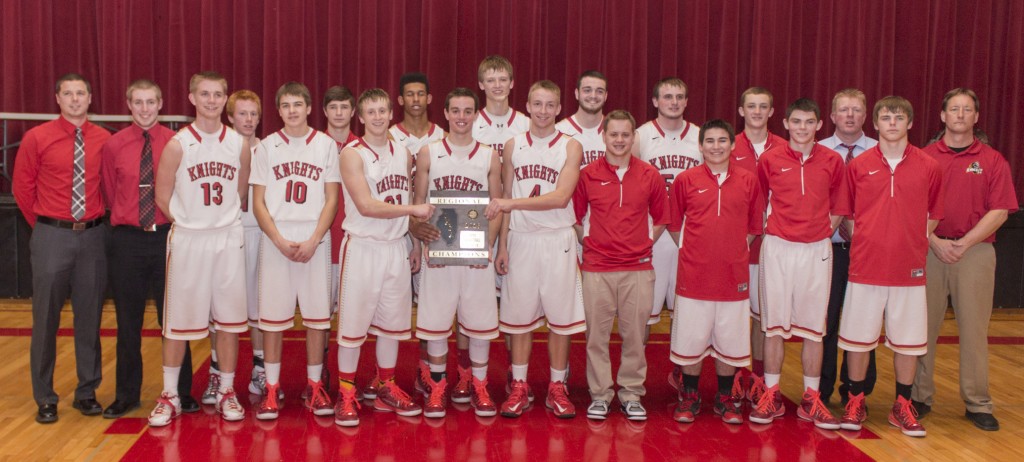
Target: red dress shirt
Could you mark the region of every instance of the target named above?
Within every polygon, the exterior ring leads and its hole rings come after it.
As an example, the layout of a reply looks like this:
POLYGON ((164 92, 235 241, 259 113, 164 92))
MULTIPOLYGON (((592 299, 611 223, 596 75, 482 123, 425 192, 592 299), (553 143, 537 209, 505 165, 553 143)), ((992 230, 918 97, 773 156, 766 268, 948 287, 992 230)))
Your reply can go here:
MULTIPOLYGON (((34 226, 39 215, 66 221, 75 221, 71 214, 72 188, 75 148, 75 126, 62 116, 35 127, 25 133, 15 161, 12 190, 18 205, 30 226, 34 226)), ((80 221, 90 221, 105 215, 104 203, 100 188, 101 168, 100 150, 111 134, 106 130, 87 121, 82 125, 85 154, 85 191, 86 207, 85 214, 80 221)))
MULTIPOLYGON (((102 165, 102 188, 104 199, 111 212, 110 221, 113 226, 121 225, 140 226, 139 217, 139 208, 140 192, 139 183, 141 155, 144 143, 143 129, 135 123, 113 135, 101 149, 102 165)), ((174 136, 175 132, 158 124, 149 129, 152 152, 152 159, 155 179, 162 151, 169 140, 174 136)), ((155 224, 161 225, 169 222, 157 206, 155 207, 155 224)))

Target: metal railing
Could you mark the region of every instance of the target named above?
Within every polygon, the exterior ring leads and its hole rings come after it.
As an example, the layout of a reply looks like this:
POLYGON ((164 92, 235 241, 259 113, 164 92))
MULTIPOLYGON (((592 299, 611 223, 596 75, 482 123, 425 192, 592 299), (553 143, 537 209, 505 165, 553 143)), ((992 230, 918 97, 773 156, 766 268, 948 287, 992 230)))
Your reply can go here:
MULTIPOLYGON (((9 142, 8 121, 36 121, 43 122, 56 119, 59 114, 36 113, 18 113, 0 112, 0 130, 2 130, 2 138, 0 146, 0 176, 10 184, 12 180, 12 170, 13 166, 11 162, 12 157, 10 153, 20 145, 21 141, 9 142)), ((113 123, 129 123, 133 120, 130 115, 105 115, 92 114, 87 117, 92 122, 112 132, 116 131, 106 124, 113 123)), ((162 115, 157 118, 158 122, 165 123, 173 130, 177 130, 180 124, 191 122, 194 118, 189 116, 179 115, 162 115)))

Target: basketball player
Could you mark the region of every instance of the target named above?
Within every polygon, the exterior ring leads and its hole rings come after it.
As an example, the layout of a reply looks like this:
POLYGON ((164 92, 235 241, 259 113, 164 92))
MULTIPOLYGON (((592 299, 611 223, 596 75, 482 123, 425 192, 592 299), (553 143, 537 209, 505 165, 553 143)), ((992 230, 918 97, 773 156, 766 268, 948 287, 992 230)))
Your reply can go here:
MULTIPOLYGON (((257 264, 258 260, 259 244, 263 234, 255 217, 251 203, 253 197, 251 184, 249 192, 250 203, 242 210, 242 222, 245 233, 247 305, 249 330, 253 352, 253 368, 248 389, 250 393, 260 395, 264 393, 266 381, 264 358, 263 335, 259 327, 257 264)), ((243 89, 230 94, 227 103, 228 119, 234 129, 245 138, 254 151, 260 141, 256 135, 256 130, 260 122, 262 114, 261 100, 256 93, 243 89)), ((279 397, 283 393, 279 389, 279 397)), ((215 335, 211 332, 211 338, 215 335)))
POLYGON ((913 125, 913 109, 909 101, 899 96, 888 96, 876 102, 873 113, 873 122, 879 136, 879 144, 850 162, 847 168, 847 199, 839 211, 852 217, 853 228, 848 287, 843 305, 849 309, 842 318, 839 330, 839 346, 846 351, 850 383, 849 397, 840 426, 848 430, 859 430, 866 419, 865 382, 871 352, 876 348, 884 319, 886 344, 894 353, 896 397, 887 421, 908 436, 924 437, 927 431, 918 422, 911 401, 911 394, 918 358, 928 350, 927 306, 925 286, 928 240, 943 215, 942 172, 936 160, 908 142, 908 131, 913 125))
POLYGON ((503 305, 500 314, 500 329, 511 338, 511 365, 512 381, 511 392, 501 408, 502 416, 517 417, 530 406, 530 391, 526 383, 528 364, 532 346, 532 331, 541 326, 545 317, 550 331, 548 343, 551 372, 546 404, 559 419, 575 417, 575 407, 569 399, 565 384, 571 335, 585 330, 580 278, 576 253, 576 237, 572 227, 575 221, 571 198, 579 176, 582 148, 579 143, 555 130, 554 125, 560 109, 560 89, 552 81, 542 80, 532 85, 528 97, 531 129, 504 144, 509 160, 503 163, 503 197, 492 201, 486 209, 487 218, 491 219, 505 213, 495 265, 498 272, 507 275, 502 290, 503 305))
POLYGON ((509 96, 514 84, 514 76, 512 64, 504 57, 497 55, 492 55, 485 58, 478 67, 478 78, 479 88, 484 91, 486 100, 485 107, 480 111, 476 121, 473 126, 473 138, 480 143, 488 145, 498 152, 499 159, 502 159, 504 144, 514 136, 525 132, 529 129, 530 121, 524 114, 510 107, 509 96))
MULTIPOLYGON (((415 162, 420 149, 430 143, 444 138, 444 130, 428 120, 428 107, 432 100, 427 76, 421 73, 406 73, 400 77, 398 101, 403 110, 403 120, 389 127, 389 134, 400 144, 406 147, 412 154, 415 162)), ((413 173, 415 174, 416 166, 414 162, 413 173)))
POLYGON ((723 120, 717 119, 704 123, 699 132, 700 150, 704 160, 703 166, 685 171, 675 179, 671 191, 672 224, 668 227, 674 239, 681 243, 672 334, 670 360, 683 368, 683 387, 673 419, 685 423, 693 422, 701 407, 698 386, 703 360, 707 356, 714 356, 718 388, 714 403, 714 412, 730 425, 743 423, 741 395, 733 392, 735 371, 750 363, 748 247, 756 235, 763 231, 763 207, 755 174, 729 162, 736 141, 732 126, 723 120))
MULTIPOLYGON (((679 173, 701 164, 702 160, 699 150, 698 126, 685 120, 683 116, 687 103, 688 88, 682 80, 670 76, 657 82, 654 87, 652 102, 658 113, 656 119, 646 123, 638 129, 633 153, 659 170, 668 188, 679 173)), ((656 278, 652 310, 648 322, 649 326, 659 322, 662 308, 673 309, 677 266, 678 247, 667 233, 663 233, 653 247, 653 262, 656 278)), ((681 369, 675 366, 669 377, 669 384, 681 393, 681 369)))
MULTIPOLYGON (((768 122, 774 111, 774 102, 772 93, 764 87, 750 87, 741 94, 738 111, 744 122, 743 132, 737 134, 730 162, 738 167, 745 169, 756 175, 757 162, 762 154, 769 149, 786 143, 785 139, 768 131, 768 122)), ((763 379, 764 370, 763 353, 764 334, 761 329, 758 281, 758 265, 763 235, 757 234, 751 244, 749 265, 750 281, 749 294, 752 323, 750 331, 751 355, 751 375, 746 375, 746 369, 739 369, 737 376, 745 396, 752 404, 756 403, 765 389, 763 379)))
POLYGON ((784 124, 790 135, 789 142, 766 151, 759 160, 758 173, 763 196, 768 198, 769 210, 759 269, 759 281, 762 327, 766 334, 764 348, 766 389, 748 418, 754 423, 767 424, 786 414, 779 386, 785 350, 783 340, 795 335, 803 339, 802 362, 805 391, 796 415, 801 419, 811 421, 820 429, 839 429, 839 422, 821 402, 819 393, 820 371, 832 258, 830 237, 842 217, 835 212, 845 184, 843 160, 836 152, 815 143, 815 133, 821 128, 820 109, 814 101, 802 97, 787 107, 784 124))
POLYGON ((324 331, 330 330, 330 239, 328 231, 336 213, 340 177, 336 142, 325 134, 309 127, 308 116, 311 111, 311 98, 307 88, 298 82, 287 82, 276 91, 275 104, 284 123, 283 129, 265 138, 256 149, 252 180, 254 212, 264 235, 260 243, 259 266, 259 325, 264 334, 266 378, 266 389, 255 415, 260 420, 276 419, 279 411, 278 394, 282 357, 283 331, 293 327, 297 300, 306 330, 307 389, 304 405, 316 415, 333 415, 333 405, 322 381, 325 340, 324 331))
POLYGON ((605 144, 602 136, 604 115, 602 111, 607 98, 607 79, 602 73, 595 70, 589 70, 582 73, 578 79, 574 95, 579 104, 577 112, 571 116, 559 121, 556 125, 556 129, 580 142, 583 149, 583 157, 581 168, 588 165, 605 154, 605 144))
MULTIPOLYGON (((429 361, 421 361, 417 384, 425 396, 424 414, 427 418, 445 416, 447 382, 445 372, 447 365, 448 341, 454 316, 461 332, 469 337, 469 352, 472 362, 470 370, 459 366, 459 376, 470 375, 471 384, 469 402, 478 416, 494 416, 497 410, 488 393, 486 376, 490 341, 498 336, 498 317, 496 300, 489 286, 494 277, 493 264, 481 266, 433 266, 427 261, 421 268, 421 283, 417 314, 417 335, 429 361)), ((500 196, 500 162, 494 150, 473 140, 471 130, 478 111, 478 97, 468 88, 455 88, 445 99, 445 115, 451 131, 446 138, 423 147, 417 157, 414 204, 427 203, 428 191, 487 191, 493 200, 500 196)), ((492 248, 501 223, 501 217, 490 220, 490 242, 485 243, 487 249, 492 248)), ((463 397, 453 395, 452 402, 467 403, 463 397)))
POLYGON ((346 234, 341 251, 341 269, 338 312, 340 323, 338 336, 339 394, 335 410, 335 424, 342 426, 356 426, 359 422, 355 378, 360 349, 368 334, 377 335, 377 367, 374 410, 395 412, 403 416, 419 415, 423 410, 395 383, 394 376, 398 353, 398 341, 411 338, 411 273, 419 264, 419 243, 415 239, 412 254, 408 250, 405 238, 408 228, 408 217, 430 218, 434 207, 428 204, 412 205, 409 200, 409 178, 412 155, 402 146, 388 138, 387 131, 392 112, 390 98, 384 90, 378 88, 364 91, 356 102, 360 120, 366 130, 365 137, 341 150, 341 164, 346 214, 343 226, 346 234))
MULTIPOLYGON (((355 109, 355 98, 346 86, 332 86, 325 92, 323 100, 323 110, 327 120, 327 134, 336 141, 339 152, 348 144, 359 139, 351 130, 351 124, 355 109)), ((338 210, 330 228, 331 246, 331 273, 332 293, 331 302, 332 314, 337 309, 338 297, 338 288, 340 279, 339 260, 339 253, 344 234, 342 226, 345 215, 343 190, 339 188, 338 210)), ((322 381, 325 387, 330 386, 329 367, 324 367, 322 381)), ((330 331, 325 331, 325 360, 327 356, 330 339, 330 331)))
POLYGON ((189 100, 196 108, 196 120, 173 137, 164 148, 156 178, 156 203, 172 224, 167 247, 167 289, 165 295, 163 333, 163 391, 148 419, 151 427, 167 426, 180 412, 180 401, 176 391, 186 341, 207 337, 210 320, 216 328, 221 376, 217 400, 217 410, 225 420, 236 421, 244 418, 244 410, 239 403, 233 389, 239 334, 247 330, 246 308, 244 231, 240 220, 241 208, 247 198, 250 158, 250 150, 247 140, 220 122, 227 96, 227 81, 215 72, 200 72, 191 78, 189 100))

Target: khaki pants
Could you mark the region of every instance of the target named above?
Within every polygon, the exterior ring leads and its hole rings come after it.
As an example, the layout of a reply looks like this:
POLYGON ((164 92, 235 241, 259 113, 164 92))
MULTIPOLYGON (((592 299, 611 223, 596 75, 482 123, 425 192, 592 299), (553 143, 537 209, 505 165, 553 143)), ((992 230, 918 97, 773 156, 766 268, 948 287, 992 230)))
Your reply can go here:
POLYGON ((614 395, 609 346, 614 319, 618 317, 619 333, 622 339, 621 363, 617 375, 617 382, 620 388, 618 395, 620 402, 640 399, 645 393, 644 382, 646 377, 645 336, 653 297, 655 276, 653 270, 640 271, 604 272, 583 272, 583 294, 587 332, 587 376, 590 395, 593 400, 601 399, 610 402, 614 395))
POLYGON ((988 384, 988 327, 992 311, 996 260, 994 248, 991 243, 980 243, 967 250, 960 261, 954 264, 944 264, 929 250, 927 265, 928 347, 926 355, 919 357, 912 399, 932 406, 934 400, 935 386, 934 382, 936 343, 947 307, 947 296, 951 299, 959 331, 959 375, 960 395, 970 412, 991 413, 993 408, 988 384))

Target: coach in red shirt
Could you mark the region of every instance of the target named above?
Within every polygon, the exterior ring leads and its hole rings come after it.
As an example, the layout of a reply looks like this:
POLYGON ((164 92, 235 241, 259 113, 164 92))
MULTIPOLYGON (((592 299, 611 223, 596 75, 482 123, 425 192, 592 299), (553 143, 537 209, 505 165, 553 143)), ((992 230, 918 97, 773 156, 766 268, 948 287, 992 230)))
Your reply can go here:
POLYGON ((100 188, 100 149, 111 135, 105 130, 87 121, 87 112, 91 102, 91 85, 80 75, 72 73, 60 77, 55 84, 56 101, 60 108, 60 117, 25 132, 16 159, 12 186, 15 200, 33 231, 30 242, 30 249, 33 278, 33 322, 30 352, 30 366, 34 398, 38 406, 37 423, 56 422, 58 396, 53 389, 53 375, 56 357, 56 339, 62 308, 70 293, 74 318, 75 351, 78 380, 73 406, 87 416, 99 414, 103 409, 94 397, 101 380, 101 360, 99 326, 107 274, 105 247, 107 229, 102 220, 105 210, 100 188))
POLYGON ((617 315, 622 342, 621 363, 618 371, 619 399, 623 413, 631 420, 646 420, 646 411, 640 402, 645 393, 646 363, 645 352, 646 330, 653 298, 655 276, 651 261, 653 244, 660 236, 669 220, 663 179, 657 169, 632 155, 636 124, 629 112, 619 110, 609 113, 603 123, 603 138, 606 145, 606 156, 596 160, 582 170, 572 201, 577 219, 576 229, 583 243, 583 294, 587 331, 587 380, 592 401, 587 410, 588 418, 605 419, 614 394, 608 345, 614 320, 617 315))
MULTIPOLYGON (((139 406, 142 380, 141 334, 147 296, 151 295, 156 304, 158 321, 162 322, 164 291, 166 244, 169 222, 155 205, 153 183, 161 152, 175 132, 158 124, 157 118, 162 105, 162 92, 156 84, 148 80, 136 80, 129 85, 126 93, 127 105, 131 112, 132 124, 111 137, 101 150, 103 195, 110 210, 111 240, 108 257, 113 270, 110 274, 117 320, 116 400, 104 411, 104 418, 117 418, 139 406)), ((190 395, 192 386, 191 357, 186 349, 185 367, 179 379, 178 389, 184 412, 198 412, 199 405, 190 395)))
POLYGON ((1002 154, 975 138, 974 127, 978 120, 980 108, 977 95, 968 88, 957 88, 945 94, 940 115, 945 125, 945 133, 939 141, 925 147, 924 151, 938 161, 943 171, 943 190, 947 191, 944 216, 930 238, 927 262, 928 344, 927 354, 919 358, 912 397, 914 406, 922 417, 931 410, 935 389, 934 381, 936 342, 948 304, 950 294, 958 326, 960 345, 959 381, 961 394, 966 406, 966 417, 979 428, 989 431, 998 430, 999 425, 992 413, 993 407, 988 388, 988 351, 987 336, 993 301, 996 257, 993 245, 996 230, 1005 222, 1009 213, 1017 210, 1018 204, 1011 178, 1009 166, 1002 154))

